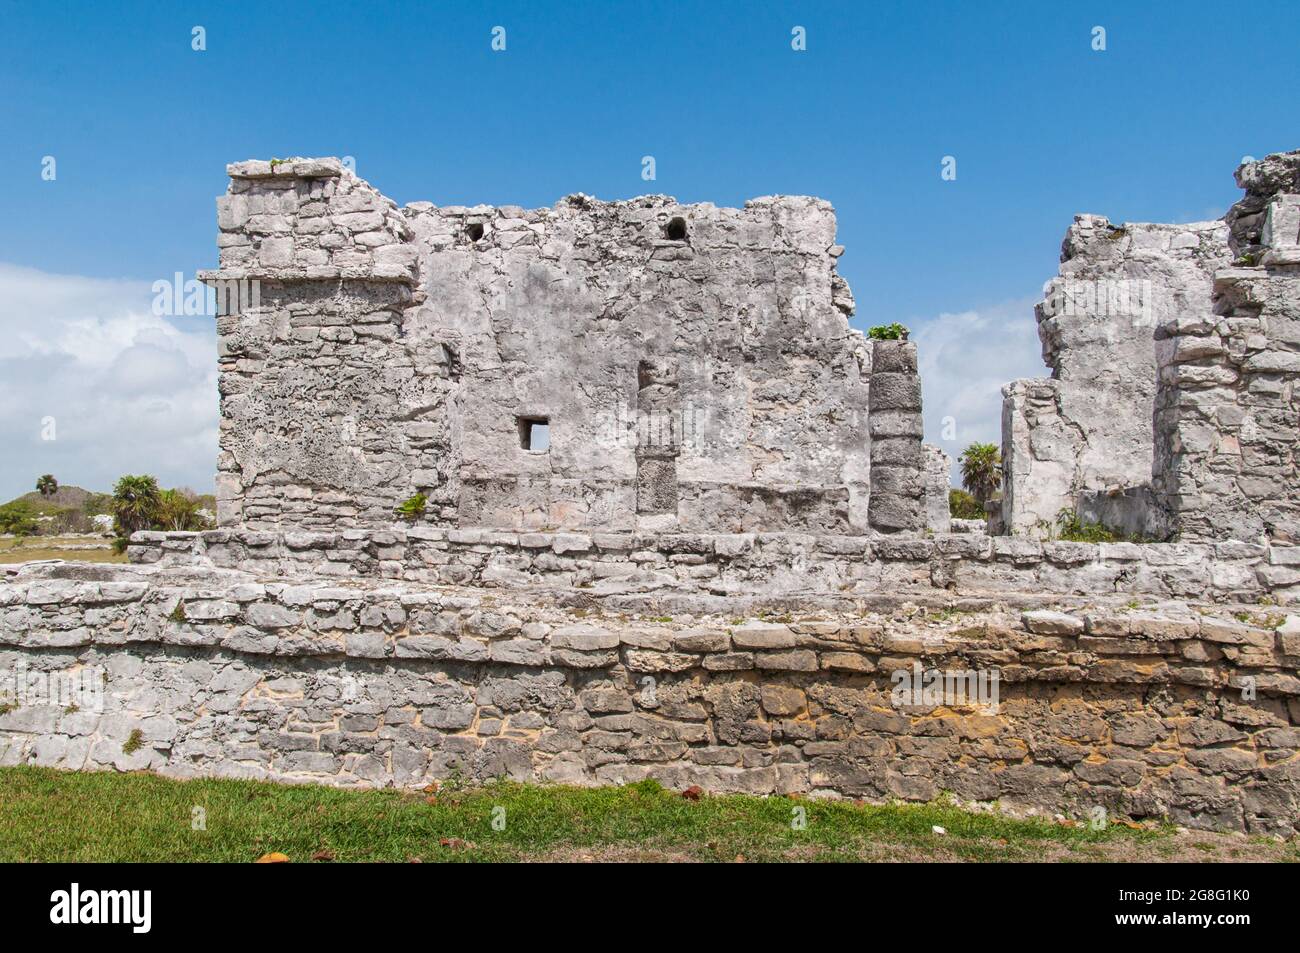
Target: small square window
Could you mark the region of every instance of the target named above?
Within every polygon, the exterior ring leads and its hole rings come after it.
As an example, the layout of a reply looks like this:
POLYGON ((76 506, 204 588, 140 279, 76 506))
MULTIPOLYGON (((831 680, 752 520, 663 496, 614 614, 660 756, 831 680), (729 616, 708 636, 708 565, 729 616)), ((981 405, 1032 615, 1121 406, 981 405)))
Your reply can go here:
POLYGON ((549 450, 549 419, 544 417, 519 417, 518 422, 518 429, 521 448, 527 451, 540 453, 549 450))

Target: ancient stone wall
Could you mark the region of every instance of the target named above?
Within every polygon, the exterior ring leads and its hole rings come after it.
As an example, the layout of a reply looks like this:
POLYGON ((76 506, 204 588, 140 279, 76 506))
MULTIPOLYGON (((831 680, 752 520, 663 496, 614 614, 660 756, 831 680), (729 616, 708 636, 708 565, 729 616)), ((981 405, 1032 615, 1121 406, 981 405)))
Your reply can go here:
POLYGON ((1157 376, 1154 329, 1166 320, 1208 314, 1213 271, 1228 262, 1227 227, 1222 221, 1172 225, 1137 223, 1114 225, 1101 216, 1079 215, 1068 230, 1062 248, 1060 275, 1049 282, 1036 312, 1044 359, 1053 372, 1050 380, 1017 380, 1003 389, 1003 435, 1004 487, 1001 520, 1006 532, 1040 535, 1050 532, 1061 510, 1078 511, 1126 536, 1160 537, 1169 531, 1150 491, 1153 453, 1153 413, 1157 376))
POLYGON ((433 472, 448 459, 451 429, 447 412, 453 368, 448 352, 425 328, 411 326, 407 312, 417 298, 418 270, 411 229, 393 202, 343 170, 335 159, 276 164, 252 162, 231 166, 229 193, 217 201, 221 269, 204 276, 220 290, 257 284, 256 296, 233 296, 217 320, 221 403, 220 446, 217 481, 218 520, 221 525, 325 527, 363 523, 410 494, 411 482, 433 472))
POLYGON ((0 674, 0 762, 414 788, 448 776, 613 784, 645 778, 721 791, 926 800, 942 795, 1077 815, 1097 808, 1204 828, 1294 834, 1300 805, 1300 615, 1300 482, 1296 476, 1300 332, 1300 152, 1239 169, 1247 195, 1220 225, 1114 227, 1092 216, 1076 221, 1038 326, 1054 379, 1009 384, 1004 405, 1005 536, 947 532, 947 457, 923 444, 914 344, 865 340, 846 324, 853 300, 835 272, 834 213, 819 199, 770 198, 727 210, 654 196, 613 204, 572 195, 552 209, 398 207, 332 160, 238 164, 219 207, 221 266, 208 281, 258 283, 219 316, 222 408, 218 531, 134 534, 127 567, 32 562, 0 576, 0 674), (1178 542, 1089 544, 1035 539, 1063 507, 1148 537, 1156 513, 1178 542), (1207 279, 1227 231, 1236 264, 1207 279), (419 490, 428 507, 397 521, 393 507, 419 490), (48 691, 65 684, 87 692, 85 705, 48 691))
MULTIPOLYGON (((1300 153, 1288 153, 1241 166, 1236 178, 1248 195, 1228 213, 1236 262, 1215 275, 1213 312, 1169 321, 1159 327, 1160 389, 1157 404, 1155 489, 1183 539, 1300 540, 1300 180, 1300 153)), ((1277 571, 1277 578, 1300 582, 1300 571, 1292 568, 1277 571)))
POLYGON ((387 530, 281 534, 243 531, 135 534, 128 554, 135 563, 242 570, 263 578, 319 576, 513 588, 536 586, 573 587, 584 597, 667 604, 692 594, 734 599, 782 598, 794 606, 883 593, 950 598, 979 595, 1003 599, 1050 598, 1049 593, 1255 602, 1265 598, 1279 604, 1300 604, 1300 546, 1236 543, 1094 544, 968 533, 866 537, 768 533, 664 535, 544 533, 399 527, 387 530))
MULTIPOLYGON (((221 267, 208 281, 260 280, 261 302, 220 318, 222 412, 219 507, 221 525, 263 529, 391 524, 395 505, 419 491, 430 500, 423 520, 434 525, 534 529, 866 532, 872 451, 867 402, 872 355, 861 335, 847 325, 853 299, 836 269, 835 219, 830 205, 814 198, 752 199, 742 210, 678 204, 664 195, 610 203, 573 195, 551 208, 397 206, 332 159, 231 165, 230 193, 219 201, 221 267)), ((919 435, 889 430, 888 439, 914 439, 918 447, 894 482, 909 505, 879 518, 892 529, 919 527, 919 435)), ((913 410, 906 376, 916 374, 912 366, 891 368, 890 413, 913 410)))
POLYGON ((675 788, 928 800, 947 792, 968 800, 1084 815, 1096 808, 1203 828, 1293 834, 1299 808, 1300 618, 1212 613, 1176 605, 1139 609, 1078 605, 1019 613, 990 608, 930 613, 913 604, 757 618, 705 612, 672 618, 563 608, 538 598, 502 599, 474 591, 312 582, 265 584, 210 574, 201 583, 138 572, 94 581, 24 578, 0 584, 0 670, 22 674, 0 720, 0 762, 416 788, 450 776, 610 784, 652 778, 675 788), (81 686, 77 705, 47 691, 67 683, 81 686))

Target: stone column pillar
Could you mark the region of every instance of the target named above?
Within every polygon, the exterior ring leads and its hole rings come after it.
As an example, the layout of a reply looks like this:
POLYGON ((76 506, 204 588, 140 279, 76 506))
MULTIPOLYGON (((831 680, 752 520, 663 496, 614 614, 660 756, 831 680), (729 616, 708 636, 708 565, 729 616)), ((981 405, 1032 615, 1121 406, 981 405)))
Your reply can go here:
POLYGON ((921 384, 917 371, 916 344, 907 341, 878 339, 874 343, 869 395, 869 425, 871 440, 870 498, 868 509, 870 528, 887 533, 925 528, 925 514, 923 505, 925 461, 922 446, 921 384))

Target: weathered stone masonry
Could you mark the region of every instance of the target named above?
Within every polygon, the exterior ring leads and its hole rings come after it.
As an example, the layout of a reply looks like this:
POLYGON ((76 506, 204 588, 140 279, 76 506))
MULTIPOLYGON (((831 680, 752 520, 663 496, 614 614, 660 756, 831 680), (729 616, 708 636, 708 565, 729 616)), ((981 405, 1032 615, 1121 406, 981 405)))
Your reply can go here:
POLYGON ((388 525, 395 505, 418 491, 432 500, 425 520, 434 525, 528 529, 867 532, 875 512, 882 531, 920 528, 919 396, 913 354, 881 368, 880 422, 868 424, 872 348, 847 322, 854 300, 837 273, 834 212, 822 200, 784 197, 754 199, 741 210, 681 204, 661 195, 608 204, 576 194, 548 209, 435 207, 419 201, 401 209, 331 159, 232 165, 230 192, 219 201, 221 269, 204 275, 212 283, 259 280, 260 304, 219 319, 222 409, 218 504, 220 524, 270 530, 388 525), (872 431, 895 449, 876 451, 891 476, 871 481, 872 431), (549 449, 530 448, 527 436, 536 423, 549 428, 549 449), (880 504, 869 507, 872 486, 887 482, 880 504))
POLYGON ((1186 225, 1112 224, 1098 216, 1078 216, 1063 245, 1061 276, 1050 283, 1038 311, 1040 336, 1054 379, 1013 382, 1004 389, 1003 439, 1004 491, 1000 516, 1001 532, 1045 535, 1062 508, 1130 537, 1296 542, 1299 476, 1295 449, 1300 429, 1300 333, 1300 254, 1296 254, 1300 219, 1300 153, 1293 152, 1242 165, 1236 178, 1247 194, 1221 221, 1186 225))
POLYGON ((943 598, 1036 593, 1121 598, 1193 599, 1223 603, 1300 603, 1300 547, 1237 543, 1099 544, 966 534, 823 537, 799 534, 656 535, 517 533, 496 530, 398 527, 381 531, 349 530, 338 533, 275 533, 223 530, 201 533, 137 533, 128 553, 135 563, 240 570, 264 578, 400 580, 413 583, 486 586, 506 590, 539 586, 575 588, 586 599, 652 598, 664 606, 678 596, 703 593, 742 608, 772 598, 815 600, 820 595, 863 597, 886 592, 943 598))
MULTIPOLYGON (((1168 321, 1157 330, 1161 358, 1156 420, 1155 484, 1159 498, 1186 539, 1208 539, 1225 537, 1300 542, 1300 153, 1286 153, 1240 167, 1236 180, 1248 193, 1227 215, 1235 264, 1214 274, 1213 314, 1168 321)), ((1291 581, 1300 581, 1300 572, 1291 571, 1291 581)))
POLYGON ((1157 382, 1155 329, 1170 318, 1208 312, 1213 271, 1228 263, 1227 227, 1219 221, 1166 226, 1132 222, 1116 226, 1100 216, 1079 215, 1069 229, 1062 246, 1060 276, 1049 281, 1036 313, 1044 360, 1052 370, 1052 378, 1014 381, 1004 389, 1003 426, 1004 493, 1001 519, 1007 532, 1040 535, 1062 509, 1078 510, 1128 532, 1159 538, 1168 530, 1152 501, 1153 409, 1157 382))
POLYGON ((0 761, 367 785, 417 786, 449 776, 614 784, 651 777, 676 788, 698 783, 713 791, 825 793, 927 801, 945 790, 965 799, 1080 813, 1100 805, 1123 815, 1162 817, 1189 826, 1293 834, 1299 813, 1300 619, 1280 625, 1264 611, 1244 620, 1168 604, 1154 611, 1099 606, 1019 613, 979 599, 936 614, 888 597, 860 602, 849 612, 817 610, 766 618, 728 618, 704 612, 678 618, 593 610, 580 617, 541 598, 489 599, 483 591, 309 583, 260 584, 214 574, 196 585, 180 570, 102 570, 98 582, 28 576, 0 586, 0 666, 70 673, 89 668, 105 680, 102 712, 33 704, 0 714, 0 761), (1001 677, 996 709, 966 704, 896 696, 902 673, 992 669, 1001 677), (140 749, 122 750, 136 730, 140 749))

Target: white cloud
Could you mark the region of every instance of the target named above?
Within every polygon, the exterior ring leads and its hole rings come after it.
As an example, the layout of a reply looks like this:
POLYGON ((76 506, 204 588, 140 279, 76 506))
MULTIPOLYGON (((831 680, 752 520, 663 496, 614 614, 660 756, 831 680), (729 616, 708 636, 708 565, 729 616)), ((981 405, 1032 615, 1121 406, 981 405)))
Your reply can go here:
POLYGON ((165 486, 187 485, 202 492, 211 492, 217 452, 218 415, 215 328, 211 317, 162 317, 151 314, 151 282, 101 279, 56 274, 0 263, 0 447, 0 502, 32 489, 38 475, 52 472, 60 482, 103 491, 124 473, 152 473, 165 486), (54 417, 56 440, 42 440, 43 419, 54 417))
POLYGON ((926 442, 942 447, 954 461, 954 485, 960 485, 956 473, 956 456, 973 441, 1001 443, 1001 386, 1017 378, 1050 376, 1050 369, 1043 363, 1033 307, 1040 296, 1036 295, 977 310, 941 314, 920 326, 911 337, 918 345, 918 364, 922 381, 926 442), (944 439, 946 423, 954 425, 947 432, 952 439, 944 439))

